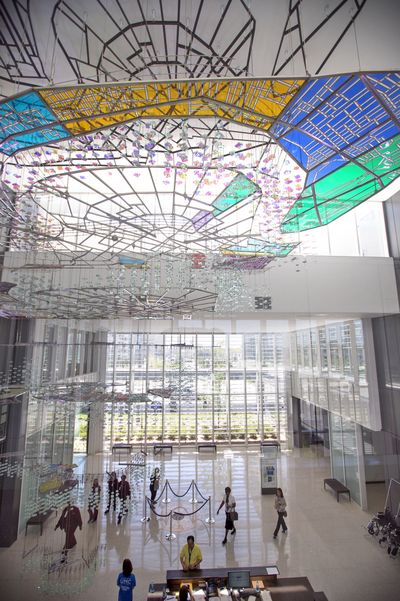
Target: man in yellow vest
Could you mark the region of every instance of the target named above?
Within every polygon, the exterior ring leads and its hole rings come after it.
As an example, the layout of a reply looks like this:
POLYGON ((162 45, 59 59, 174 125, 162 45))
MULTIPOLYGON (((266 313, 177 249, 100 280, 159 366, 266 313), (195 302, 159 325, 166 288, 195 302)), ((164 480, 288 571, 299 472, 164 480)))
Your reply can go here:
POLYGON ((202 560, 202 554, 199 546, 194 543, 194 538, 191 534, 187 538, 187 542, 182 548, 180 554, 180 559, 183 570, 186 571, 198 569, 200 568, 200 564, 202 560))

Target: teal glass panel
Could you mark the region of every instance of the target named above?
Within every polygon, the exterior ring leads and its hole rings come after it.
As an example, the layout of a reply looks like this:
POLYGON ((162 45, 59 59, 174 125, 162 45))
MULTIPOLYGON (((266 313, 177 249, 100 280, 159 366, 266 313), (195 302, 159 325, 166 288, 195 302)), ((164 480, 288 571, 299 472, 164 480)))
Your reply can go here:
POLYGON ((47 107, 40 97, 34 92, 30 92, 21 96, 0 103, 0 151, 7 155, 11 155, 19 150, 29 147, 40 145, 71 136, 66 129, 58 123, 55 117, 47 107))
POLYGON ((56 119, 38 95, 32 91, 26 94, 10 100, 4 101, 0 103, 0 140, 4 140, 10 136, 45 125, 56 123, 56 119))
POLYGON ((51 127, 44 127, 43 129, 32 132, 22 134, 7 140, 0 144, 0 152, 1 152, 9 156, 21 150, 50 143, 71 137, 67 130, 62 125, 56 125, 51 127))
POLYGON ((213 203, 214 211, 214 216, 218 215, 239 203, 246 198, 255 193, 261 193, 260 187, 242 174, 238 174, 232 181, 214 201, 213 203))
POLYGON ((221 249, 223 250, 233 252, 244 255, 249 255, 254 256, 255 254, 264 256, 285 257, 299 244, 297 243, 273 243, 257 239, 249 238, 247 241, 247 246, 235 245, 221 249))

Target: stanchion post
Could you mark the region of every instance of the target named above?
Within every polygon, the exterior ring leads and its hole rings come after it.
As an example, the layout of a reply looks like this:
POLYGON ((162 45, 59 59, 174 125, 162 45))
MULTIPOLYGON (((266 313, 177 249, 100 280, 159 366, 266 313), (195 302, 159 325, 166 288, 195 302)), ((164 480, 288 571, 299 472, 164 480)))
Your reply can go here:
POLYGON ((165 497, 162 502, 166 504, 167 504, 171 501, 170 500, 168 497, 168 492, 169 482, 170 481, 166 480, 165 491, 165 497))
POLYGON ((196 481, 192 480, 192 494, 191 503, 194 504, 198 503, 198 501, 195 496, 195 482, 196 481))
POLYGON ((170 516, 170 526, 169 533, 166 534, 166 539, 170 541, 175 539, 176 537, 176 536, 172 531, 172 518, 173 512, 171 509, 170 516))
POLYGON ((144 523, 150 521, 150 517, 148 516, 147 515, 147 498, 145 495, 144 500, 144 515, 141 519, 141 522, 144 523))
POLYGON ((208 499, 209 507, 209 516, 206 520, 205 519, 206 523, 212 524, 215 523, 215 519, 212 517, 211 512, 211 498, 209 495, 208 499))

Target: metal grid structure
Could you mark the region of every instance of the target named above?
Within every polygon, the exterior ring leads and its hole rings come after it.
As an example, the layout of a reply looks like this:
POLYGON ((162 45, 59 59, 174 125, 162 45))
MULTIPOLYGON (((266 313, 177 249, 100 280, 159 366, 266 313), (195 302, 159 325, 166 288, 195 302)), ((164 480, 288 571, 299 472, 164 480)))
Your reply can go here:
MULTIPOLYGON (((398 72, 383 73, 367 73, 304 79, 225 79, 113 84, 41 89, 38 93, 31 91, 0 104, 0 113, 2 120, 0 149, 6 154, 67 138, 87 134, 135 119, 206 118, 223 119, 270 135, 307 174, 305 189, 280 224, 283 232, 302 231, 329 223, 382 190, 399 175, 399 110, 400 80, 398 72)), ((211 216, 201 212, 194 216, 197 228, 207 223, 211 216)), ((242 189, 247 186, 248 194, 257 190, 238 173, 242 189)), ((214 202, 214 217, 221 212, 217 198, 214 202)), ((241 200, 223 203, 224 210, 241 200)))

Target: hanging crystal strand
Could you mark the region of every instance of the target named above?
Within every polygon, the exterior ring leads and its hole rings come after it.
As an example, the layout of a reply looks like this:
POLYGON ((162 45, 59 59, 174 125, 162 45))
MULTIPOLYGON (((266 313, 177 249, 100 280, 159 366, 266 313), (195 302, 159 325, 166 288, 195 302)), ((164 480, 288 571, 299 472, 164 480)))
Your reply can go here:
POLYGON ((191 258, 185 255, 179 260, 178 265, 177 281, 179 285, 182 290, 182 292, 186 290, 191 289, 192 285, 192 277, 191 262, 191 258))
POLYGON ((215 306, 215 312, 219 313, 242 312, 251 310, 252 306, 252 297, 246 286, 244 285, 242 275, 237 269, 226 269, 220 270, 221 274, 216 283, 216 289, 218 294, 215 306))
POLYGON ((137 295, 140 284, 139 282, 140 270, 136 269, 131 269, 130 272, 130 286, 131 294, 135 296, 137 295))
POLYGON ((141 272, 141 283, 140 287, 142 295, 147 296, 150 294, 150 269, 142 269, 141 272))
POLYGON ((166 281, 165 285, 167 290, 169 290, 173 288, 173 262, 169 257, 167 258, 166 259, 166 266, 165 264, 166 270, 166 281))

